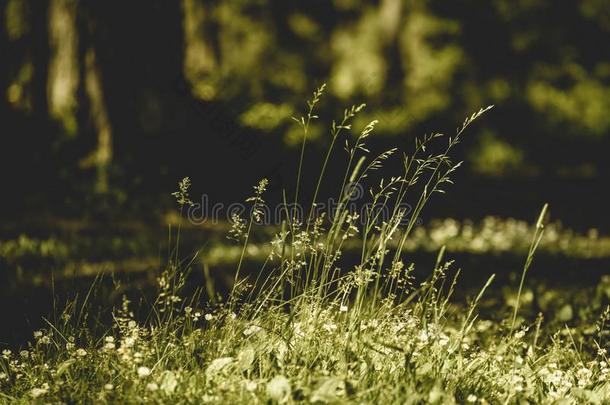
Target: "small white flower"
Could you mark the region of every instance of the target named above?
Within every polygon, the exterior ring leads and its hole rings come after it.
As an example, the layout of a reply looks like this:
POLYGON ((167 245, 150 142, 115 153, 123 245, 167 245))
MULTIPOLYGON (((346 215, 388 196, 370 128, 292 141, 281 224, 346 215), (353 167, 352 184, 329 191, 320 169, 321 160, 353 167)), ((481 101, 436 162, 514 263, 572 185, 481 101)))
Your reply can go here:
POLYGON ((33 333, 35 334, 33 334, 36 339, 41 338, 43 336, 43 332, 39 330, 38 330, 33 333))
POLYGON ((250 381, 250 380, 245 382, 245 389, 250 392, 254 392, 257 388, 258 384, 254 381, 250 381))
POLYGON ((5 380, 9 379, 8 378, 7 374, 3 372, 0 372, 0 381, 5 380))
POLYGON ((444 334, 441 334, 441 335, 438 342, 440 346, 444 346, 443 347, 448 345, 450 340, 448 336, 444 334))
POLYGON ((30 396, 33 398, 37 398, 44 395, 48 392, 48 390, 41 388, 34 388, 30 390, 30 396))
POLYGON ((521 331, 516 332, 514 336, 515 338, 515 339, 519 340, 523 338, 525 335, 525 331, 523 330, 519 330, 521 331))
POLYGON ((347 305, 344 305, 342 304, 339 309, 340 312, 347 312, 348 310, 348 309, 347 305))
POLYGON ((85 350, 81 348, 80 348, 76 350, 76 355, 80 357, 84 357, 88 355, 87 354, 86 350, 85 350))
POLYGON ((467 402, 472 403, 476 402, 478 398, 477 397, 477 396, 473 394, 469 394, 467 398, 467 402))
POLYGON ((218 402, 218 398, 219 397, 206 394, 201 397, 202 404, 203 403, 205 403, 218 402))
POLYGON ((115 343, 111 342, 107 342, 104 346, 104 350, 109 351, 111 351, 115 349, 115 343))
POLYGON ((290 398, 291 388, 289 381, 286 377, 280 375, 275 377, 267 383, 266 389, 267 393, 271 398, 280 403, 288 402, 286 401, 290 398))
POLYGON ((45 383, 39 388, 34 388, 30 390, 30 396, 33 398, 37 398, 46 394, 49 390, 49 384, 45 383))
POLYGON ((156 383, 152 382, 153 383, 148 383, 146 387, 147 390, 152 392, 157 391, 159 387, 158 386, 156 383))
POLYGON ((109 383, 104 385, 104 389, 108 391, 112 391, 114 389, 114 385, 109 383))
POLYGON ((137 369, 137 373, 140 378, 144 378, 148 377, 151 373, 151 371, 148 367, 142 366, 137 369))
POLYGON ((127 348, 132 347, 135 343, 135 338, 131 337, 126 337, 122 342, 122 346, 126 347, 127 348))
POLYGON ((204 315, 205 320, 210 321, 213 319, 213 315, 211 314, 205 314, 205 317, 204 315))
POLYGON ((75 346, 75 344, 71 342, 67 342, 66 345, 66 349, 67 351, 71 351, 74 350, 75 346))
POLYGON ((249 325, 243 332, 243 334, 246 336, 250 336, 250 335, 258 333, 261 329, 262 328, 256 325, 249 325))
POLYGON ((105 342, 110 343, 114 343, 115 340, 113 336, 108 336, 104 338, 105 342))
POLYGON ((334 331, 337 329, 337 325, 335 323, 329 322, 330 323, 325 323, 322 327, 325 331, 330 332, 334 331))

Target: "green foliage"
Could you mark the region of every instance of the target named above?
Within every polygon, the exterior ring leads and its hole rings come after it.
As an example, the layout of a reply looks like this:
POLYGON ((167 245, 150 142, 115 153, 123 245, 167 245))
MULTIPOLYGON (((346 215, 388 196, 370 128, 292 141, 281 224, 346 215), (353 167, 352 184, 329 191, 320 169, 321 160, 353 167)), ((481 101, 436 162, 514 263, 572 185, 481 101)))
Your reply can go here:
MULTIPOLYGON (((605 41, 610 33, 606 13, 597 11, 601 6, 595 1, 558 7, 550 0, 513 1, 497 0, 482 5, 463 0, 447 4, 443 2, 402 2, 398 0, 387 0, 379 2, 336 1, 327 6, 336 13, 332 22, 312 9, 298 7, 282 10, 288 23, 287 27, 265 14, 266 1, 242 2, 243 7, 207 6, 211 21, 218 15, 222 55, 241 50, 240 58, 225 57, 219 62, 223 67, 192 81, 193 88, 208 80, 214 81, 215 97, 229 101, 234 99, 235 82, 241 82, 253 107, 242 113, 242 119, 246 125, 266 130, 278 129, 289 143, 294 144, 295 132, 287 130, 281 116, 288 117, 298 104, 297 94, 301 94, 306 83, 305 72, 322 65, 330 73, 329 94, 347 102, 364 95, 375 108, 376 116, 385 124, 378 131, 390 135, 404 135, 406 131, 425 128, 430 119, 449 116, 454 112, 465 113, 462 106, 485 103, 491 100, 517 106, 527 113, 501 127, 492 122, 494 138, 481 134, 481 148, 488 148, 477 157, 477 169, 480 174, 505 174, 509 166, 553 166, 553 162, 529 162, 526 155, 516 151, 515 143, 526 149, 529 139, 540 137, 558 142, 565 137, 606 137, 610 129, 607 111, 609 98, 607 54, 591 51, 591 44, 605 41), (256 43, 267 44, 265 51, 254 45, 248 46, 237 36, 229 35, 237 26, 250 29, 248 38, 263 35, 256 43), (259 94, 264 92, 281 93, 286 101, 280 105, 259 104, 259 94), (252 15, 261 15, 260 23, 251 22, 252 15), (546 17, 554 23, 541 24, 546 17), (287 29, 291 35, 279 35, 287 29)), ((356 119, 356 125, 364 125, 374 118, 365 113, 356 119)), ((196 41, 211 41, 211 37, 200 37, 196 41)))
POLYGON ((580 65, 568 65, 565 73, 560 73, 552 69, 541 69, 544 73, 541 78, 533 79, 528 85, 527 91, 529 103, 538 111, 546 115, 551 123, 559 127, 568 124, 578 131, 582 131, 586 134, 599 136, 607 134, 610 129, 610 119, 607 112, 610 107, 610 87, 606 83, 609 77, 610 65, 602 63, 596 67, 603 75, 588 74, 580 65), (567 88, 558 86, 552 82, 562 80, 572 82, 567 88))
POLYGON ((291 115, 292 111, 292 107, 290 105, 284 104, 259 103, 254 105, 248 110, 241 115, 241 122, 245 125, 249 127, 266 131, 270 131, 275 129, 283 123, 286 117, 291 115))
POLYGON ((484 132, 480 138, 478 146, 471 152, 470 157, 474 170, 479 173, 487 175, 503 175, 516 170, 521 167, 524 159, 523 152, 519 149, 499 138, 490 132, 484 132))

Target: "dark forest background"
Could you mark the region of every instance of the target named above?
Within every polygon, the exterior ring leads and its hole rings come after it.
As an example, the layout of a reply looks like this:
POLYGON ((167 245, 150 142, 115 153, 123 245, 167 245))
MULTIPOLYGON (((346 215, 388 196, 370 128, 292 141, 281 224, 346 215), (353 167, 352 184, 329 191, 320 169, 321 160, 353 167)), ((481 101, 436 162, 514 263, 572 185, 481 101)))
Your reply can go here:
MULTIPOLYGON (((1 216, 12 220, 24 216, 113 217, 162 209, 172 201, 166 197, 180 177, 190 175, 198 191, 217 201, 239 201, 259 178, 269 176, 273 191, 292 186, 300 133, 290 116, 300 116, 311 91, 322 82, 328 82, 328 94, 311 137, 321 149, 327 144, 329 123, 349 104, 367 102, 367 109, 355 126, 362 126, 372 118, 379 119, 377 143, 410 148, 415 136, 434 131, 452 132, 466 115, 489 103, 497 106, 468 136, 460 152, 467 165, 446 215, 478 216, 493 213, 531 216, 545 197, 574 226, 604 225, 599 210, 608 202, 600 196, 609 176, 610 89, 610 8, 605 0, 558 2, 547 0, 434 1, 350 0, 295 2, 256 0, 210 1, 173 1, 1 0, 0 9, 0 124, 3 140, 0 150, 0 172, 3 193, 1 216)), ((310 163, 319 154, 311 148, 310 163)))

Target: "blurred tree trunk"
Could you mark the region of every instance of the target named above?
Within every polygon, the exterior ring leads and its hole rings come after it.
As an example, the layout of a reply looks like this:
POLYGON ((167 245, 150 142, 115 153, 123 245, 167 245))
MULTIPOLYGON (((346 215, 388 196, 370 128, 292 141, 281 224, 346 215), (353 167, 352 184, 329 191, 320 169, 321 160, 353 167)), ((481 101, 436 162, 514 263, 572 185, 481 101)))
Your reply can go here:
POLYGON ((112 147, 112 130, 104 97, 101 73, 96 61, 96 56, 95 49, 92 47, 87 50, 85 57, 85 88, 90 104, 90 115, 97 133, 97 147, 90 155, 81 161, 82 167, 95 167, 97 171, 97 178, 94 190, 103 194, 109 190, 108 179, 108 171, 113 152, 112 147))
POLYGON ((402 0, 382 0, 380 6, 379 10, 381 25, 383 31, 385 44, 390 43, 396 39, 400 25, 402 13, 402 0))
POLYGON ((79 84, 78 33, 76 24, 77 6, 77 0, 50 0, 48 20, 48 32, 50 51, 50 58, 48 74, 47 92, 49 112, 51 116, 61 122, 67 134, 75 135, 78 128, 76 114, 78 103, 76 94, 79 84))
MULTIPOLYGON (((104 97, 102 77, 97 61, 95 47, 89 43, 87 36, 81 48, 87 51, 79 53, 79 41, 83 40, 79 34, 79 21, 77 21, 81 5, 78 0, 50 0, 48 19, 48 31, 50 54, 47 88, 49 115, 59 121, 67 134, 74 136, 79 132, 80 125, 77 113, 79 108, 78 98, 81 71, 83 76, 84 94, 87 98, 89 108, 88 116, 83 117, 92 121, 96 137, 95 147, 86 157, 80 160, 80 166, 85 169, 93 167, 96 171, 94 191, 103 193, 108 191, 108 171, 112 156, 112 131, 104 97), (80 70, 83 63, 85 68, 80 70)), ((85 18, 85 24, 91 27, 93 22, 85 18)))
POLYGON ((206 36, 207 25, 211 24, 210 9, 205 7, 202 1, 198 0, 182 0, 183 18, 184 42, 184 76, 191 86, 192 91, 195 96, 199 98, 208 100, 214 98, 215 94, 214 88, 214 84, 209 82, 210 75, 217 67, 217 62, 213 48, 210 43, 211 39, 206 36))

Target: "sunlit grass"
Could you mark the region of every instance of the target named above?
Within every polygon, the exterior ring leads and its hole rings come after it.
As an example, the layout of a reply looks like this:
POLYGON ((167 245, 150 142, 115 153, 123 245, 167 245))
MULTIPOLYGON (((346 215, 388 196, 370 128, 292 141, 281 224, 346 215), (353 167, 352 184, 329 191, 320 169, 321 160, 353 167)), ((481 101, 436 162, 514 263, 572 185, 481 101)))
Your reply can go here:
MULTIPOLYGON (((100 273, 113 273, 117 274, 149 271, 159 265, 158 251, 167 249, 147 240, 138 241, 138 235, 131 232, 126 235, 113 237, 112 241, 105 237, 83 235, 41 238, 22 235, 13 239, 0 240, 0 261, 5 263, 9 271, 19 268, 29 276, 22 281, 34 281, 46 276, 50 267, 57 277, 88 277, 100 273), (97 256, 103 259, 98 261, 90 256, 97 256)), ((402 249, 406 252, 427 252, 434 255, 444 245, 448 253, 461 253, 490 256, 504 254, 522 257, 526 254, 534 227, 526 221, 510 218, 489 216, 479 220, 434 219, 415 228, 402 249)), ((584 232, 577 232, 565 227, 559 222, 553 222, 546 225, 545 236, 537 250, 538 254, 575 259, 610 259, 610 237, 601 234, 595 229, 584 232)), ((199 260, 213 267, 232 265, 239 257, 243 248, 228 242, 224 236, 231 225, 223 223, 204 229, 185 220, 180 221, 169 217, 171 225, 176 226, 181 222, 183 243, 194 249, 200 250, 199 260), (214 241, 204 245, 200 240, 205 231, 214 241)), ((248 246, 244 256, 248 261, 262 263, 272 251, 271 243, 252 242, 248 246)), ((357 252, 361 247, 361 239, 357 234, 354 239, 344 244, 344 251, 348 253, 357 252)), ((257 235, 257 241, 280 230, 269 227, 257 235)), ((396 244, 390 241, 388 246, 392 247, 396 244)))
MULTIPOLYGON (((608 311, 592 314, 600 320, 588 330, 577 326, 547 327, 542 315, 532 320, 520 313, 525 299, 524 280, 542 236, 545 220, 544 209, 532 234, 531 228, 516 222, 495 234, 512 242, 497 240, 487 232, 498 224, 486 222, 477 230, 450 222, 429 230, 417 226, 417 219, 431 196, 444 192, 460 163, 451 161, 451 151, 469 125, 487 110, 483 109, 469 117, 452 137, 434 134, 417 141, 413 153, 403 155, 404 173, 386 178, 380 175, 383 162, 394 157, 395 149, 371 156, 365 141, 374 131, 375 121, 345 140, 342 132, 352 132, 352 119, 363 109, 364 105, 347 108, 341 121, 332 125, 331 144, 325 162, 336 155, 332 145, 345 141, 347 160, 342 182, 337 185, 337 209, 334 218, 317 217, 312 209, 302 221, 289 215, 266 248, 251 244, 267 183, 262 179, 247 202, 253 207, 248 218, 234 217, 230 235, 237 242, 231 293, 225 296, 212 292, 204 299, 203 288, 190 295, 182 293, 196 257, 181 258, 181 225, 172 234, 173 247, 157 280, 157 293, 153 298, 127 297, 108 314, 95 310, 88 295, 70 301, 45 329, 34 332, 33 339, 14 352, 5 350, 0 361, 0 399, 6 402, 79 403, 292 403, 301 401, 324 403, 552 403, 556 401, 604 403, 610 400, 609 369, 606 356, 608 311), (480 306, 487 290, 494 281, 493 275, 467 300, 459 304, 452 299, 459 285, 459 271, 454 263, 445 259, 446 245, 460 246, 477 249, 487 243, 500 247, 518 243, 527 247, 519 293, 510 306, 500 306, 497 313, 482 315, 480 306), (393 216, 381 222, 369 214, 363 221, 347 207, 352 191, 348 184, 356 182, 371 190, 370 198, 388 208, 393 216), (405 254, 419 244, 440 252, 425 281, 414 279, 414 266, 404 262, 405 254), (245 256, 256 253, 265 257, 258 270, 245 273, 245 256), (400 206, 408 200, 414 209, 411 218, 400 206), (348 250, 356 251, 354 264, 343 258, 348 250)), ((309 121, 316 119, 314 109, 324 87, 315 92, 306 117, 299 119, 306 143, 309 121)), ((188 177, 174 194, 182 212, 190 202, 188 177)), ((324 162, 312 196, 316 196, 326 174, 324 162)), ((306 191, 296 188, 295 201, 306 191)), ((299 163, 297 183, 304 174, 299 163)))

